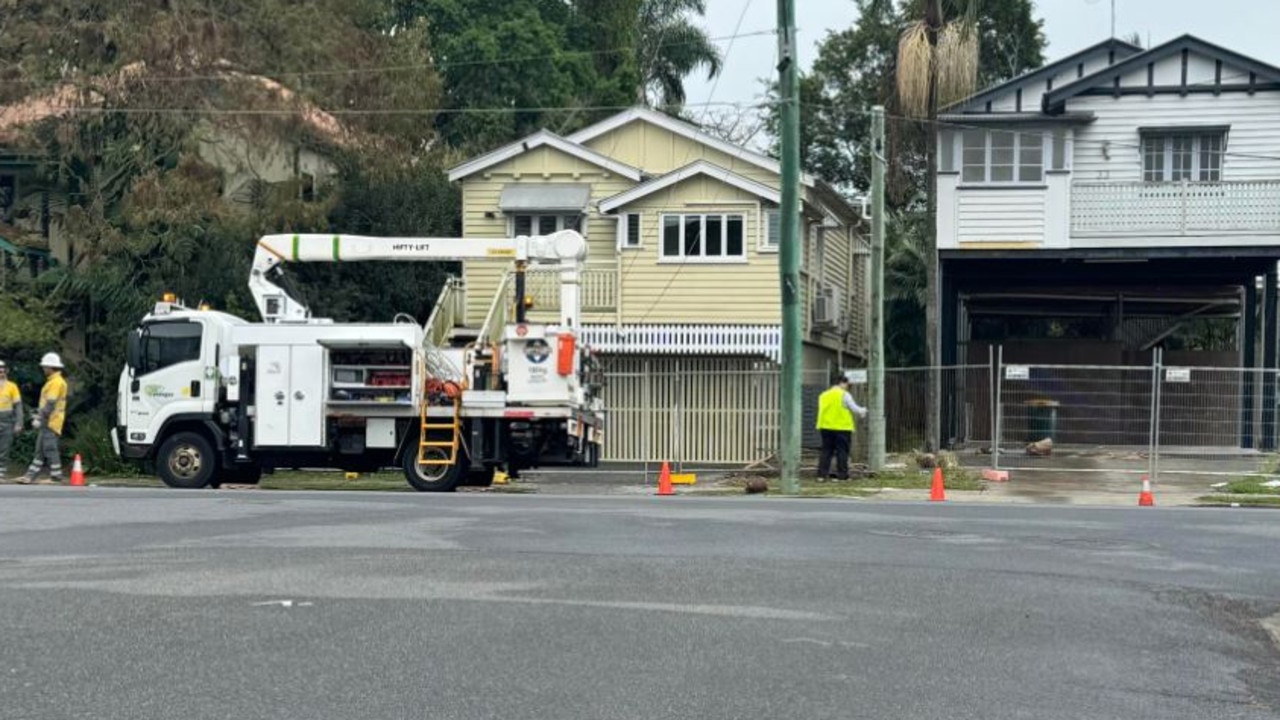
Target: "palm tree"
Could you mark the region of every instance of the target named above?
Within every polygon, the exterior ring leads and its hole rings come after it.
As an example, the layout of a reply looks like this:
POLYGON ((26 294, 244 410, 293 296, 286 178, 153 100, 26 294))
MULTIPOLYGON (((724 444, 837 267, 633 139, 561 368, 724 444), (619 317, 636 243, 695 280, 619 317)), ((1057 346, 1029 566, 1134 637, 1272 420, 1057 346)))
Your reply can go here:
POLYGON ((637 60, 641 76, 641 84, 637 92, 639 102, 646 105, 658 104, 679 108, 685 101, 684 79, 699 69, 705 69, 709 79, 718 75, 722 68, 722 58, 719 49, 712 43, 705 30, 693 24, 689 15, 704 16, 706 11, 706 0, 643 0, 640 10, 639 41, 637 60))
POLYGON ((936 220, 937 117, 939 108, 971 94, 976 86, 979 54, 974 5, 971 1, 966 14, 948 23, 944 21, 941 0, 924 0, 923 17, 906 28, 900 39, 898 51, 897 84, 900 106, 906 114, 925 122, 925 142, 927 165, 927 235, 929 239, 927 257, 926 342, 931 369, 926 411, 926 444, 931 449, 940 439, 941 380, 940 375, 938 257, 936 247, 936 220))

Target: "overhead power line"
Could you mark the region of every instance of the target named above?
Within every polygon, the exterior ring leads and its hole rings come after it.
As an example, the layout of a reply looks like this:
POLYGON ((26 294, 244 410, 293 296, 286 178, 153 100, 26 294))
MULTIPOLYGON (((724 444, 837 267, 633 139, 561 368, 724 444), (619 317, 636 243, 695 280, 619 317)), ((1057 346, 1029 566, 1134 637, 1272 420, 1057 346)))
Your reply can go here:
MULTIPOLYGON (((493 66, 515 64, 572 57, 586 57, 634 52, 636 48, 628 46, 594 50, 568 50, 553 54, 490 58, 460 59, 426 63, 313 70, 281 71, 253 71, 230 68, 225 72, 214 74, 151 76, 144 76, 140 78, 146 82, 172 82, 219 81, 235 78, 235 73, 258 75, 278 79, 390 73, 489 65, 493 66)), ((776 30, 768 29, 707 38, 712 43, 730 43, 741 38, 772 36, 776 34, 776 30)), ((0 84, 42 84, 39 80, 17 78, 13 79, 0 79, 0 84)), ((660 47, 675 47, 702 42, 700 40, 683 40, 679 41, 658 42, 660 47)))

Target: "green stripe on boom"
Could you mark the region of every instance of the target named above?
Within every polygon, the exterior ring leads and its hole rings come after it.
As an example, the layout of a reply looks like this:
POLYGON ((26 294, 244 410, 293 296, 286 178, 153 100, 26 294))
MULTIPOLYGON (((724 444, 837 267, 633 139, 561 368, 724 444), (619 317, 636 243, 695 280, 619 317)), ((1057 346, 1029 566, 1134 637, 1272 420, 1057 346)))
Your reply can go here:
POLYGON ((292 240, 292 259, 295 263, 298 261, 300 241, 300 235, 294 234, 292 240))
POLYGON ((340 261, 340 235, 334 235, 332 241, 332 252, 334 261, 340 261))

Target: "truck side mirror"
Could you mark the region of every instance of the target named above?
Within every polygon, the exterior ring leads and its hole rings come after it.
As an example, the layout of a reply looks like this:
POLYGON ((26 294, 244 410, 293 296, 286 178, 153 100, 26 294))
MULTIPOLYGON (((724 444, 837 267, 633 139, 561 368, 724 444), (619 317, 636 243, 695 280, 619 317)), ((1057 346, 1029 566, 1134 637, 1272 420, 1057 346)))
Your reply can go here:
POLYGON ((138 329, 129 333, 127 337, 127 365, 132 375, 137 373, 141 366, 142 354, 142 347, 143 329, 138 329))

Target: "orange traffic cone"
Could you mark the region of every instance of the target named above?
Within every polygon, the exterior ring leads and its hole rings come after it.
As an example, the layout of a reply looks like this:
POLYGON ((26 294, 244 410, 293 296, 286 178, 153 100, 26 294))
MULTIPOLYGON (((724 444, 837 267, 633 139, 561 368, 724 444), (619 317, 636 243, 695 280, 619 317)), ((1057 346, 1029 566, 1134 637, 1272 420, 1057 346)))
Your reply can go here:
POLYGON ((675 495, 671 478, 671 473, 669 465, 667 461, 663 461, 659 478, 657 495, 661 496, 670 495, 675 495))
POLYGON ((1149 477, 1146 475, 1142 475, 1142 488, 1140 493, 1138 505, 1144 507, 1155 506, 1154 497, 1151 488, 1149 477))
POLYGON ((76 454, 74 457, 72 470, 70 478, 70 486, 82 487, 85 486, 85 478, 80 455, 76 454))
POLYGON ((945 491, 943 475, 941 468, 935 467, 933 473, 930 497, 930 501, 938 502, 945 501, 945 491))

